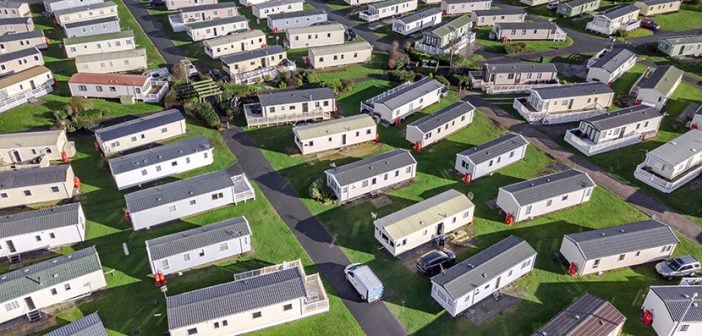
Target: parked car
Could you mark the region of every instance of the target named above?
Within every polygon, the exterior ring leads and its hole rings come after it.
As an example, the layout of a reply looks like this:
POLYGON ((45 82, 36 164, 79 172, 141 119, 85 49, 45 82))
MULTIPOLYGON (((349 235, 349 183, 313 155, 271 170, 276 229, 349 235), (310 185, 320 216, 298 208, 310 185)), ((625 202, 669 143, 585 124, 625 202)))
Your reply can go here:
POLYGON ((664 279, 671 280, 675 277, 691 276, 700 271, 700 262, 691 256, 683 256, 660 262, 655 267, 656 270, 664 279))
POLYGON ((344 271, 346 278, 360 295, 362 300, 366 302, 371 303, 381 300, 384 290, 382 283, 372 271, 369 266, 358 263, 354 263, 345 267, 344 271))
POLYGON ((208 73, 208 74, 215 82, 219 82, 220 81, 225 82, 225 83, 229 81, 229 76, 224 73, 218 69, 210 69, 208 73))
POLYGON ((187 59, 183 59, 179 62, 184 65, 187 70, 188 77, 192 77, 197 75, 198 73, 198 71, 196 67, 187 59))
POLYGON ((643 27, 651 30, 656 31, 660 29, 660 26, 654 19, 650 18, 643 18, 641 21, 641 27, 643 27))
POLYGON ((447 269, 455 264, 456 257, 454 253, 446 248, 441 250, 433 250, 424 254, 417 260, 416 265, 417 268, 420 273, 432 276, 442 272, 443 270, 447 269))
POLYGON ((356 39, 357 35, 353 29, 349 28, 348 28, 345 33, 347 40, 352 41, 356 39))
POLYGON ((559 5, 559 1, 550 1, 546 6, 546 8, 550 10, 554 10, 557 9, 558 5, 559 5))
POLYGON ((168 68, 163 67, 165 68, 152 69, 152 70, 145 71, 142 75, 150 77, 154 79, 165 81, 168 80, 170 74, 168 68))
POLYGON ((168 6, 166 6, 166 1, 164 0, 151 0, 149 5, 150 5, 151 8, 160 9, 164 9, 168 6))

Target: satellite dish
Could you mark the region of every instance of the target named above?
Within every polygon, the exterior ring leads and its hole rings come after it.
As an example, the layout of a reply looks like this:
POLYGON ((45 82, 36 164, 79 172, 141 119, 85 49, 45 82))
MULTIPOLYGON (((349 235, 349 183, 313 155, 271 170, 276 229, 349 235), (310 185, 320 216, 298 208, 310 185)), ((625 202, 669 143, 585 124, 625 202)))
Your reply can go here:
POLYGON ((467 195, 468 199, 472 201, 474 198, 474 193, 472 192, 468 192, 467 195))

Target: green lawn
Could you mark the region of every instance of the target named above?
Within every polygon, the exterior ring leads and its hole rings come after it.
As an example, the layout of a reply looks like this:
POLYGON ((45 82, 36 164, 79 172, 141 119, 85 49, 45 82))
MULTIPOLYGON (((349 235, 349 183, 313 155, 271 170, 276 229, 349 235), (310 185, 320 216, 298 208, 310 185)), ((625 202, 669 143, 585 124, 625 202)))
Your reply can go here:
POLYGON ((342 69, 335 69, 328 71, 321 70, 317 72, 320 80, 324 81, 334 79, 360 79, 372 77, 372 78, 376 78, 384 74, 385 70, 382 70, 387 66, 388 58, 388 54, 375 52, 371 55, 371 61, 366 64, 354 65, 346 67, 342 69))
POLYGON ((613 89, 617 95, 628 95, 631 88, 638 79, 644 72, 647 68, 647 66, 640 63, 636 63, 630 70, 623 74, 620 78, 616 80, 613 86, 613 89))
POLYGON ((660 25, 662 30, 669 31, 681 31, 694 29, 702 27, 702 5, 698 5, 684 4, 679 12, 655 16, 654 18, 660 25))
MULTIPOLYGON (((267 158, 291 183, 312 213, 324 223, 352 261, 370 264, 385 284, 386 292, 385 303, 411 334, 428 335, 463 334, 488 335, 527 335, 544 323, 585 291, 607 298, 629 318, 624 328, 624 335, 653 335, 652 330, 639 321, 639 308, 647 285, 665 283, 654 274, 651 264, 609 272, 603 275, 573 278, 566 275, 565 267, 554 262, 552 257, 559 247, 563 234, 604 227, 645 219, 644 215, 624 201, 599 187, 589 203, 509 227, 502 223, 502 216, 496 211, 488 208, 485 202, 496 197, 498 187, 548 173, 553 160, 531 146, 524 161, 467 185, 452 171, 455 153, 492 139, 506 132, 496 126, 480 112, 469 127, 414 155, 418 162, 417 179, 411 185, 388 192, 392 204, 379 209, 366 202, 351 206, 324 206, 310 199, 307 186, 329 168, 332 161, 338 166, 358 158, 369 156, 395 148, 410 148, 411 144, 404 140, 403 128, 378 127, 382 146, 370 145, 351 151, 348 155, 334 154, 329 157, 291 157, 286 154, 289 147, 294 146, 290 127, 249 130, 250 134, 257 140, 267 158), (483 325, 475 325, 464 318, 449 318, 430 297, 430 282, 380 249, 374 238, 370 212, 382 216, 444 191, 449 188, 472 193, 476 207, 476 221, 468 230, 476 237, 476 247, 460 255, 462 259, 511 234, 524 238, 539 252, 534 272, 517 283, 528 293, 528 297, 512 312, 483 325)), ((702 256, 702 247, 684 238, 676 253, 702 256)), ((452 95, 445 100, 406 120, 405 124, 458 99, 452 95)), ((370 90, 356 86, 353 95, 355 102, 368 98, 382 90, 370 90)), ((356 110, 344 110, 345 114, 357 114, 356 110)))
POLYGON ((326 4, 336 11, 348 9, 352 7, 353 6, 351 6, 342 0, 330 0, 326 2, 328 3, 326 4))
MULTIPOLYGON (((562 49, 570 46, 573 42, 572 37, 567 37, 565 41, 560 42, 548 41, 514 41, 514 43, 525 42, 528 47, 528 51, 524 54, 534 53, 562 49)), ((505 53, 504 45, 501 41, 489 39, 489 34, 492 28, 490 27, 479 28, 476 34, 476 39, 475 44, 483 46, 484 50, 493 53, 505 53)))
POLYGON ((398 84, 382 79, 373 79, 355 83, 353 92, 351 92, 340 95, 337 99, 337 105, 345 115, 351 115, 356 114, 360 112, 360 102, 379 94, 392 87, 398 84))
POLYGON ((146 35, 141 27, 137 22, 122 0, 116 0, 115 2, 118 6, 118 13, 122 27, 124 28, 133 30, 135 35, 135 40, 138 46, 146 49, 147 53, 148 63, 150 69, 167 66, 165 61, 151 41, 146 35))

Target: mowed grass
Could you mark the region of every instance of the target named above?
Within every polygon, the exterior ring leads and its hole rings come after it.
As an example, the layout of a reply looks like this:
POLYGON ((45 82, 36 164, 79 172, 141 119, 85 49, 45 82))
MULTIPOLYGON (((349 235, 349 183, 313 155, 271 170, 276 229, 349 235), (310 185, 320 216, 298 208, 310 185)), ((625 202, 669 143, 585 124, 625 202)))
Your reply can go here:
MULTIPOLYGON (((290 127, 249 130, 250 134, 257 140, 264 154, 276 169, 283 174, 297 191, 306 206, 325 224, 349 258, 355 262, 368 263, 380 277, 386 288, 385 303, 411 334, 424 335, 466 334, 477 335, 528 335, 586 291, 609 300, 628 317, 623 335, 653 335, 652 330, 639 321, 639 309, 648 285, 666 283, 656 276, 651 264, 609 272, 601 276, 569 277, 564 266, 552 261, 564 234, 615 225, 646 219, 641 212, 602 188, 597 188, 591 202, 509 227, 502 223, 503 215, 487 207, 486 202, 496 198, 498 187, 553 172, 552 159, 531 146, 523 161, 466 185, 453 170, 456 153, 506 133, 479 111, 469 127, 418 153, 412 152, 418 163, 417 177, 412 184, 386 193, 392 203, 378 210, 367 201, 349 206, 323 205, 310 199, 307 187, 312 181, 323 176, 333 163, 337 166, 395 148, 411 149, 411 144, 404 139, 404 127, 378 128, 382 145, 365 145, 346 154, 331 154, 319 157, 287 156, 287 149, 294 146, 290 127), (464 317, 451 318, 430 298, 430 281, 383 251, 373 237, 372 211, 380 217, 442 192, 450 188, 472 195, 476 208, 476 222, 467 229, 474 238, 475 247, 458 256, 461 260, 512 234, 525 239, 539 252, 535 270, 516 284, 529 294, 515 309, 483 325, 475 325, 464 317)), ((681 237, 683 242, 675 253, 702 256, 702 248, 693 242, 681 237)), ((452 94, 442 102, 403 122, 407 123, 457 100, 452 94)), ((376 92, 363 93, 354 99, 367 99, 376 92)))
MULTIPOLYGON (((566 48, 573 44, 573 41, 571 37, 567 37, 565 41, 555 42, 557 41, 520 41, 516 40, 509 43, 519 43, 523 42, 527 44, 528 51, 523 54, 527 54, 561 49, 566 48)), ((476 37, 475 44, 482 46, 485 51, 496 53, 505 53, 505 49, 504 45, 501 41, 490 39, 489 36, 492 27, 482 27, 476 33, 476 37)))
POLYGON ((696 29, 702 26, 702 5, 683 4, 679 12, 666 14, 655 16, 654 18, 660 25, 662 30, 675 32, 696 29))
POLYGON ((118 6, 118 13, 122 27, 134 30, 135 40, 138 46, 146 49, 149 69, 167 66, 165 61, 151 41, 126 6, 123 0, 116 0, 115 2, 118 6))
POLYGON ((621 95, 628 95, 632 87, 638 79, 646 70, 647 66, 641 63, 636 63, 632 68, 615 81, 612 87, 616 94, 621 95))

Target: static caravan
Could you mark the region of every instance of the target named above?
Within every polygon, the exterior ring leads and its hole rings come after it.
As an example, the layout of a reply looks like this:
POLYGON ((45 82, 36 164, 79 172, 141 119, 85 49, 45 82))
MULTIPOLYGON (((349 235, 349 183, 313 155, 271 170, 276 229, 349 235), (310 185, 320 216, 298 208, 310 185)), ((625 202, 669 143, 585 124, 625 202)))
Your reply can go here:
POLYGON ((85 227, 86 219, 79 202, 53 207, 7 215, 0 217, 0 257, 16 258, 19 254, 38 250, 52 249, 85 241, 85 227))
POLYGON ((219 0, 166 0, 165 2, 168 10, 176 10, 184 8, 195 7, 200 7, 208 5, 217 4, 219 0))
POLYGON ((383 0, 345 0, 343 1, 349 5, 354 6, 356 6, 365 5, 370 3, 382 1, 383 0))
POLYGON ((694 129, 698 129, 702 128, 702 107, 698 104, 694 103, 690 103, 682 115, 688 115, 692 117, 689 124, 689 128, 694 129), (688 112, 688 109, 690 109, 693 111, 688 112))
POLYGON ((542 215, 588 202, 596 185, 592 179, 585 173, 574 169, 570 169, 565 171, 544 176, 499 188, 497 200, 497 205, 505 214, 506 221, 509 223, 532 219, 537 216, 542 215))
POLYGON ((683 36, 668 38, 663 38, 659 40, 657 47, 659 51, 669 56, 673 57, 696 56, 702 55, 702 35, 691 35, 687 36, 683 36))
POLYGON ((161 273, 165 275, 177 273, 232 257, 251 251, 251 230, 248 220, 242 216, 215 223, 151 239, 145 242, 150 267, 153 274, 161 273))
POLYGON ((462 175, 465 182, 469 182, 483 176, 489 175, 498 170, 524 159, 527 150, 528 142, 522 135, 511 133, 506 135, 492 140, 456 154, 455 170, 462 175))
POLYGON ((326 12, 318 9, 310 10, 269 15, 267 19, 267 26, 274 32, 283 32, 290 28, 294 28, 307 27, 327 21, 328 17, 326 12))
POLYGON ((324 287, 318 274, 306 275, 300 260, 265 267, 234 275, 234 281, 195 290, 172 296, 167 296, 166 300, 169 335, 174 336, 184 336, 197 335, 220 336, 238 335, 301 319, 329 311, 329 301, 324 287))
POLYGON ((539 336, 550 335, 557 336, 578 335, 578 334, 590 336, 617 336, 621 334, 626 317, 609 302, 586 292, 572 304, 567 307, 543 326, 536 331, 532 336, 539 336))
POLYGON ((3 293, 1 305, 5 308, 0 311, 0 324, 21 317, 25 317, 30 321, 34 321, 42 317, 41 310, 59 304, 68 303, 82 297, 86 297, 97 291, 107 287, 105 278, 99 256, 95 248, 92 246, 75 252, 44 261, 0 275, 0 293, 3 293))
POLYGON ((475 254, 445 271, 431 278, 431 297, 453 317, 455 317, 467 309, 484 299, 492 296, 501 289, 513 283, 533 270, 537 253, 526 241, 514 236, 510 236, 475 254))
POLYGON ((187 35, 194 41, 201 41, 207 39, 215 38, 221 36, 225 36, 234 33, 244 32, 249 30, 248 20, 243 16, 234 16, 234 17, 198 22, 186 25, 187 35))
POLYGON ((149 76, 137 75, 109 74, 83 73, 76 73, 70 77, 68 84, 72 96, 113 99, 127 98, 146 102, 159 103, 168 91, 169 87, 168 82, 156 80, 149 76))
POLYGON ((108 161, 109 168, 118 190, 125 189, 161 179, 170 176, 203 167, 213 163, 213 148, 209 141, 203 136, 197 136, 188 139, 117 157, 108 161))
POLYGON ((606 35, 611 35, 616 33, 621 30, 626 31, 631 31, 640 27, 640 22, 638 18, 640 11, 636 6, 630 5, 622 5, 610 8, 597 14, 593 15, 593 20, 586 25, 586 30, 606 35))
POLYGON ((442 84, 436 80, 429 77, 425 77, 418 81, 405 83, 384 92, 367 100, 361 102, 361 112, 378 116, 383 123, 390 124, 399 124, 400 121, 417 112, 431 105, 438 102, 447 95, 447 88, 442 84))
POLYGON ((397 211, 374 221, 375 231, 375 238, 390 254, 396 257, 415 248, 423 245, 473 222, 475 206, 466 195, 453 189, 447 191, 397 211))
POLYGON ((0 54, 19 51, 25 49, 29 49, 33 48, 44 49, 48 48, 47 40, 42 30, 34 31, 22 33, 0 35, 0 54))
POLYGON ((364 159, 325 171, 327 184, 333 191, 337 199, 342 203, 371 194, 376 194, 382 192, 382 190, 393 187, 399 184, 413 179, 416 175, 416 168, 417 162, 407 150, 399 149, 395 150, 364 159))
POLYGON ((9 34, 24 33, 29 32, 34 30, 35 26, 32 17, 19 17, 17 18, 0 18, 0 35, 9 34))
POLYGON ((520 0, 521 3, 529 6, 532 7, 549 3, 550 0, 520 0))
POLYGON ((369 22, 374 22, 385 18, 392 17, 416 10, 418 6, 418 0, 386 0, 378 2, 369 3, 366 10, 359 12, 359 18, 364 21, 369 22))
POLYGON ((126 208, 127 215, 134 230, 148 229, 154 226, 185 217, 209 211, 213 209, 232 204, 236 204, 255 198, 254 190, 244 174, 233 176, 223 170, 177 181, 125 194, 126 208))
POLYGON ((646 105, 654 107, 659 110, 662 110, 668 100, 673 94, 681 82, 685 73, 681 70, 671 65, 659 66, 659 67, 652 71, 646 71, 632 87, 631 94, 636 96, 637 102, 646 105))
POLYGON ((304 4, 304 0, 272 0, 252 5, 252 13, 256 18, 261 19, 267 19, 269 15, 303 11, 304 4))
POLYGON ((702 131, 693 129, 662 145, 650 151, 646 152, 646 156, 644 162, 638 165, 634 173, 635 178, 660 191, 666 193, 670 193, 686 184, 694 179, 702 173, 702 131))
POLYGON ((605 113, 608 108, 613 104, 614 92, 611 87, 604 83, 591 82, 591 83, 565 85, 530 89, 530 96, 523 98, 515 98, 513 106, 527 121, 551 124, 571 122, 605 113))
POLYGON ((424 10, 398 17, 393 18, 392 29, 393 31, 403 35, 408 35, 439 24, 442 22, 442 13, 440 8, 429 8, 424 10))
POLYGON ((185 119, 179 110, 175 109, 171 109, 150 114, 110 126, 97 129, 94 131, 97 144, 105 156, 111 156, 115 154, 135 148, 151 144, 156 142, 183 135, 186 131, 186 124, 185 119))
POLYGON ((43 336, 82 336, 86 335, 93 336, 106 336, 108 335, 100 318, 97 312, 93 313, 52 331, 43 336))
POLYGON ((558 15, 560 15, 569 18, 577 16, 582 16, 588 13, 591 13, 599 9, 601 1, 599 0, 569 0, 571 1, 562 2, 558 4, 557 11, 558 15))
POLYGON ((41 52, 36 48, 31 49, 25 49, 18 51, 0 54, 0 77, 18 73, 25 70, 38 66, 44 66, 44 60, 41 52))
POLYGON ((540 63, 529 64, 527 63, 508 63, 494 64, 484 63, 481 71, 473 71, 469 72, 469 77, 472 88, 480 88, 484 93, 493 94, 527 92, 532 88, 559 86, 558 75, 558 70, 554 64, 540 63))
POLYGON ((64 25, 64 33, 67 38, 76 37, 80 37, 96 35, 119 32, 121 31, 120 22, 118 16, 113 16, 94 20, 72 23, 64 25))
POLYGON ((108 1, 76 7, 53 11, 54 16, 56 23, 62 26, 66 25, 66 24, 92 20, 114 16, 118 15, 117 6, 113 1, 108 1))
POLYGON ((449 53, 455 53, 474 41, 476 34, 471 31, 473 24, 471 16, 466 14, 459 17, 451 21, 431 30, 422 32, 422 38, 415 42, 415 48, 419 51, 428 53, 432 55, 439 55, 449 53))
POLYGON ((617 47, 613 48, 606 48, 602 50, 589 59, 587 63, 588 72, 586 78, 587 81, 597 81, 603 83, 613 83, 636 64, 637 57, 633 52, 628 49, 621 47, 617 47))
POLYGON ((641 312, 650 314, 652 318, 651 326, 656 334, 662 336, 681 336, 696 335, 702 333, 702 298, 699 293, 702 293, 702 285, 665 285, 661 286, 650 286, 641 307, 641 312))
POLYGON ((0 112, 6 111, 12 108, 37 99, 53 91, 54 79, 51 71, 47 68, 43 66, 36 66, 36 67, 14 74, 0 78, 0 112))
POLYGON ((636 144, 647 138, 654 137, 658 132, 663 116, 659 111, 652 107, 644 105, 637 105, 581 120, 578 128, 567 130, 564 140, 584 154, 590 156, 636 144))
POLYGON ((31 10, 28 2, 12 1, 0 1, 0 18, 9 18, 28 17, 32 16, 31 10))
POLYGON ((65 130, 49 130, 47 131, 36 131, 0 134, 0 166, 10 166, 20 164, 46 160, 51 161, 57 161, 71 158, 75 155, 76 151, 74 143, 68 141, 65 130))
POLYGON ((508 9, 492 9, 472 11, 471 16, 475 26, 493 26, 498 23, 515 23, 524 22, 526 17, 526 13, 524 10, 516 8, 510 8, 508 9))
POLYGON ((105 0, 44 0, 43 3, 45 10, 50 13, 54 13, 55 11, 67 9, 83 6, 101 3, 105 0))
POLYGON ((266 36, 261 30, 252 30, 245 32, 237 33, 206 40, 203 42, 205 53, 212 58, 216 59, 226 55, 244 51, 252 50, 267 47, 266 36))
POLYGON ((496 23, 489 35, 491 39, 506 41, 518 41, 541 40, 552 41, 557 42, 566 40, 567 36, 566 32, 561 29, 558 25, 552 22, 518 22, 516 23, 496 23))
POLYGON ((656 220, 648 220, 628 224, 564 235, 559 252, 571 266, 569 267, 579 275, 598 273, 610 270, 663 260, 671 256, 679 241, 669 226, 656 220))
POLYGON ((78 184, 70 164, 62 165, 24 169, 0 171, 0 209, 19 206, 23 206, 32 204, 56 202, 72 198, 78 188, 78 184))
POLYGON ((119 51, 132 50, 136 48, 136 44, 133 31, 129 30, 119 32, 79 37, 65 38, 63 42, 65 53, 68 58, 74 58, 78 56, 105 53, 119 51))
POLYGON ((285 40, 284 44, 286 48, 295 49, 299 48, 337 45, 344 44, 345 40, 345 27, 338 23, 331 23, 327 24, 296 28, 291 28, 286 31, 285 40))
POLYGON ((248 104, 244 105, 244 111, 247 125, 253 127, 263 127, 314 120, 326 120, 331 119, 332 113, 336 111, 336 101, 332 89, 321 87, 323 88, 303 89, 270 92, 257 95, 260 103, 248 104))
POLYGON ((416 150, 420 151, 424 148, 445 138, 463 129, 472 123, 475 111, 475 107, 467 101, 461 101, 452 104, 435 112, 418 119, 407 125, 405 133, 405 139, 414 145, 416 150))
POLYGON ((253 5, 269 1, 272 1, 270 0, 239 0, 239 4, 243 6, 250 7, 254 6, 253 5))
POLYGON ((365 63, 370 62, 372 56, 373 48, 368 42, 362 41, 339 45, 321 46, 308 49, 307 61, 309 66, 314 69, 323 69, 333 67, 341 67, 353 64, 365 63))
POLYGON ((491 8, 492 4, 492 0, 441 0, 441 8, 445 15, 454 15, 470 13, 477 10, 487 10, 491 8))
POLYGON ((237 84, 252 84, 259 80, 263 80, 267 78, 273 79, 278 78, 281 72, 294 72, 297 67, 294 61, 287 59, 287 53, 283 47, 279 45, 273 45, 268 47, 235 53, 224 56, 221 58, 223 70, 230 75, 232 81, 237 84))
POLYGON ((640 10, 640 14, 644 16, 651 16, 668 13, 676 12, 680 10, 682 0, 638 0, 634 2, 634 6, 638 7, 640 10))
POLYGON ((147 60, 146 49, 142 48, 127 50, 107 52, 99 54, 85 55, 80 55, 75 58, 75 62, 77 71, 83 73, 100 73, 139 72, 144 70, 148 67, 147 60))
POLYGON ((377 126, 374 120, 369 116, 365 114, 360 114, 347 117, 293 127, 292 131, 294 135, 295 143, 303 155, 306 155, 328 151, 344 149, 354 145, 377 140, 377 126))
POLYGON ((199 6, 193 6, 180 10, 179 13, 181 19, 184 24, 228 18, 234 17, 239 15, 237 7, 235 3, 227 2, 223 2, 223 3, 207 4, 199 6))

